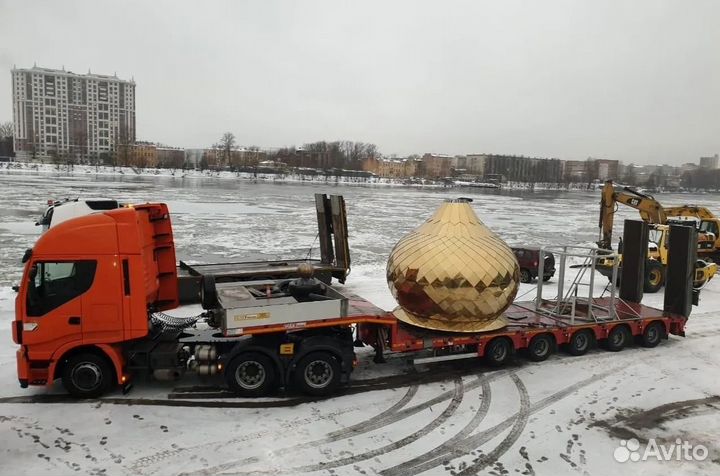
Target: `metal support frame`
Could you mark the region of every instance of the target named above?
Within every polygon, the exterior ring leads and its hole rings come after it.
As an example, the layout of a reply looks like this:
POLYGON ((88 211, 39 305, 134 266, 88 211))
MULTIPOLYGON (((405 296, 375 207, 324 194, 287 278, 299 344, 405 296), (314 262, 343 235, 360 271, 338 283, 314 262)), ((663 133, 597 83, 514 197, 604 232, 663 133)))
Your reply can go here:
POLYGON ((617 292, 615 285, 617 281, 619 260, 618 254, 611 250, 589 247, 565 245, 566 246, 544 247, 539 249, 539 276, 543 275, 545 255, 552 252, 557 257, 556 261, 559 265, 558 280, 558 291, 552 308, 546 307, 543 298, 543 284, 542 279, 538 279, 535 303, 535 311, 548 317, 557 318, 570 316, 570 325, 575 325, 576 318, 593 322, 619 320, 616 310, 617 292), (613 262, 612 282, 610 284, 610 306, 601 306, 595 303, 594 298, 595 271, 597 262, 599 258, 611 258, 613 262), (581 258, 582 262, 570 286, 566 290, 565 285, 566 269, 568 265, 568 258, 581 258), (587 315, 583 317, 577 317, 577 304, 583 304, 587 306, 587 315), (579 290, 580 286, 588 286, 587 297, 583 297, 579 290), (589 270, 589 283, 582 282, 589 270))

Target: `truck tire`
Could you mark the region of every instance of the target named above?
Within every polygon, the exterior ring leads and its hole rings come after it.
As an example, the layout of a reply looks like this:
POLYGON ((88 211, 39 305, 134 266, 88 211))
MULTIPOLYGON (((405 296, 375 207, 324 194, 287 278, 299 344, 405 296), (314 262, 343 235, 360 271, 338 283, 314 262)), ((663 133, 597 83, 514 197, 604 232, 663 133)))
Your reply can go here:
POLYGON ((528 346, 528 355, 530 360, 537 362, 546 360, 552 353, 555 346, 555 340, 548 334, 541 334, 532 338, 528 346))
POLYGON ((644 292, 651 293, 655 293, 659 291, 664 284, 664 268, 662 264, 656 261, 652 260, 646 262, 644 285, 644 292))
POLYGON ((218 296, 214 275, 203 275, 201 280, 200 295, 201 305, 203 309, 208 310, 214 309, 218 307, 218 296))
POLYGON ((107 359, 94 353, 81 353, 71 357, 64 363, 62 373, 62 381, 63 385, 70 394, 79 398, 94 398, 98 397, 104 393, 111 387, 114 375, 113 369, 107 359))
POLYGON ((267 356, 258 352, 242 353, 231 360, 225 370, 224 374, 226 382, 231 390, 240 396, 249 397, 258 397, 267 395, 275 389, 275 384, 277 380, 277 374, 275 366, 271 359, 267 356))
POLYGON ((300 360, 295 369, 294 376, 296 386, 304 393, 309 395, 320 396, 330 395, 336 390, 340 383, 341 373, 341 368, 340 364, 335 356, 327 352, 312 352, 300 360))
POLYGON ((501 338, 495 338, 488 343, 485 349, 484 357, 486 362, 490 365, 495 366, 501 366, 509 360, 512 354, 512 346, 509 339, 499 337, 501 338))
POLYGON ((520 281, 523 283, 531 283, 532 281, 532 275, 528 269, 522 268, 521 267, 520 274, 520 281))
POLYGON ((584 355, 591 348, 594 338, 593 332, 588 329, 583 329, 575 332, 571 337, 567 345, 567 351, 570 355, 577 356, 584 355))
POLYGON ((623 325, 616 325, 609 333, 605 343, 607 350, 614 352, 620 351, 630 343, 632 336, 627 326, 623 325))
POLYGON ((664 325, 660 322, 653 322, 645 328, 641 338, 641 343, 643 347, 652 348, 657 346, 665 335, 665 329, 664 325))

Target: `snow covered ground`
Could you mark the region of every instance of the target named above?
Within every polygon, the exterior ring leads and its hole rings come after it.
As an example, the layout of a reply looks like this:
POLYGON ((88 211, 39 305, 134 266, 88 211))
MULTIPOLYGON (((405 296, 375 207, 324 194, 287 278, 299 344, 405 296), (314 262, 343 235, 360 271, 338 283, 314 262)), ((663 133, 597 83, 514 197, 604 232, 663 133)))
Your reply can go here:
MULTIPOLYGON (((0 215, 0 431, 0 474, 181 474, 204 475, 254 474, 381 474, 385 476, 424 474, 630 474, 720 474, 720 358, 714 345, 720 337, 720 277, 708 283, 689 322, 686 338, 672 337, 653 350, 634 346, 616 354, 597 349, 582 358, 559 354, 540 364, 519 359, 505 369, 490 369, 475 361, 412 367, 405 355, 391 355, 387 364, 376 366, 366 348, 353 378, 355 386, 337 397, 315 401, 294 395, 258 399, 169 399, 174 387, 213 383, 194 379, 165 384, 139 381, 128 395, 116 393, 97 401, 74 402, 63 396, 61 387, 21 389, 17 383, 10 327, 15 296, 9 286, 17 280, 21 251, 31 245, 38 231, 27 221, 39 211, 45 198, 75 194, 114 195, 124 199, 169 201, 172 210, 180 257, 305 254, 313 239, 312 192, 345 193, 349 210, 354 267, 346 288, 389 310, 395 306, 384 279, 385 259, 394 241, 429 215, 443 197, 457 195, 457 191, 405 191, 352 187, 324 189, 298 185, 236 184, 229 180, 227 186, 188 185, 171 178, 120 180, 0 175, 0 195, 7 205, 0 215), (704 461, 664 461, 616 461, 633 442, 632 437, 640 441, 639 455, 652 437, 667 449, 679 439, 709 449, 704 461)), ((583 193, 515 195, 471 191, 478 215, 513 244, 586 243, 595 239, 597 196, 583 193)), ((645 304, 662 307, 663 294, 646 295, 645 304)), ((520 294, 532 299, 532 286, 522 285, 520 294)), ((544 291, 550 297, 557 282, 554 278, 544 291)), ((598 295, 605 281, 598 278, 598 295)))

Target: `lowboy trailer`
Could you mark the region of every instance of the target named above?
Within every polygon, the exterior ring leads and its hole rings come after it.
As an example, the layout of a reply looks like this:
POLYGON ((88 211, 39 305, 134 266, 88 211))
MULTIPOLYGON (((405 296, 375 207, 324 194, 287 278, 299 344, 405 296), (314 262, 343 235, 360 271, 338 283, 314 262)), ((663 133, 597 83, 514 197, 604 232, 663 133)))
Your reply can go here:
MULTIPOLYGON (((189 372, 205 375, 221 375, 231 390, 242 396, 262 396, 290 386, 312 395, 329 395, 349 378, 356 360, 354 345, 368 344, 375 348, 377 361, 382 361, 385 352, 401 352, 417 358, 417 363, 476 357, 499 366, 520 350, 536 361, 544 360, 562 345, 573 355, 583 355, 597 342, 616 352, 637 340, 644 346, 653 347, 670 334, 682 336, 689 311, 686 300, 671 302, 663 311, 640 304, 642 292, 632 294, 631 253, 626 252, 626 273, 620 294, 609 284, 609 296, 594 298, 591 274, 589 292, 583 297, 582 273, 564 289, 565 258, 584 254, 589 263, 597 261, 599 250, 552 250, 560 260, 558 297, 543 300, 540 279, 536 300, 514 303, 505 313, 510 325, 496 331, 475 334, 429 331, 403 324, 392 314, 362 298, 329 286, 314 277, 312 265, 301 265, 295 279, 265 279, 241 282, 216 282, 211 275, 205 275, 201 284, 202 315, 181 318, 164 314, 178 305, 178 283, 172 230, 168 210, 165 204, 145 204, 80 217, 58 224, 46 232, 24 258, 25 267, 16 302, 13 338, 18 345, 17 368, 20 385, 50 385, 58 378, 72 395, 85 398, 98 396, 120 385, 126 390, 139 375, 149 374, 159 379, 176 379, 189 372)), ((667 284, 679 295, 691 288, 693 283, 667 284)), ((682 230, 673 239, 674 246, 682 246, 682 230)), ((679 260, 669 266, 682 266, 679 260)))

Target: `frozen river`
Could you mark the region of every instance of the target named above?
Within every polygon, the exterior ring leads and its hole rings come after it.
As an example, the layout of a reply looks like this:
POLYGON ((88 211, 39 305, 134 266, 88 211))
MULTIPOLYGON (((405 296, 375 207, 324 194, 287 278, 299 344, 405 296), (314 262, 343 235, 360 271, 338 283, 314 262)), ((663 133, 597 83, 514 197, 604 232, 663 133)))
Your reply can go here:
MULTIPOLYGON (((385 259, 397 239, 428 217, 445 197, 469 196, 479 217, 511 244, 591 243, 596 240, 599 192, 515 192, 259 183, 235 180, 158 177, 13 175, 0 173, 0 193, 6 205, 0 209, 0 402, 0 474, 187 475, 256 475, 283 474, 411 476, 444 474, 603 475, 671 474, 716 475, 720 469, 720 355, 714 351, 719 334, 720 277, 708 283, 689 321, 686 338, 674 337, 649 350, 635 345, 618 353, 595 350, 580 358, 560 353, 539 364, 521 358, 500 370, 474 362, 432 366, 412 365, 405 354, 388 354, 388 364, 374 365, 370 349, 358 349, 359 363, 352 376, 353 382, 368 384, 417 372, 417 379, 316 401, 285 394, 262 399, 171 400, 169 396, 175 386, 198 384, 191 376, 183 383, 139 382, 127 396, 117 391, 95 402, 64 399, 61 386, 19 388, 10 329, 15 294, 8 287, 19 279, 22 250, 31 246, 40 232, 33 224, 48 197, 111 197, 132 202, 165 200, 171 207, 179 258, 203 260, 306 256, 316 234, 313 193, 342 193, 347 201, 353 269, 346 287, 388 310, 395 306, 384 279, 385 259), (644 448, 650 439, 669 446, 679 439, 708 448, 704 460, 622 461, 628 438, 637 438, 644 448)), ((664 205, 698 201, 716 211, 720 206, 715 196, 662 195, 664 205)), ((646 295, 643 303, 662 308, 663 294, 646 295)), ((620 209, 617 232, 624 218, 638 218, 635 210, 620 209)), ((546 284, 548 296, 557 288, 556 277, 546 284)), ((534 289, 524 283, 521 296, 534 289)))
MULTIPOLYGON (((597 240, 597 230, 599 192, 526 192, 473 189, 422 189, 401 187, 272 183, 233 179, 80 174, 74 175, 31 175, 0 172, 0 270, 0 287, 15 284, 21 270, 19 261, 25 249, 32 246, 40 231, 34 224, 48 199, 83 197, 108 197, 130 202, 161 201, 168 203, 172 212, 178 260, 208 260, 305 257, 314 243, 313 256, 317 256, 316 227, 313 193, 344 194, 348 208, 350 241, 353 263, 361 269, 365 266, 384 266, 389 252, 398 239, 430 215, 442 199, 461 196, 474 198, 473 206, 482 220, 512 245, 587 244, 597 240)), ((701 202, 713 209, 720 208, 718 200, 712 196, 662 195, 662 203, 701 202)), ((621 217, 638 218, 637 212, 624 207, 618 211, 621 217)))

